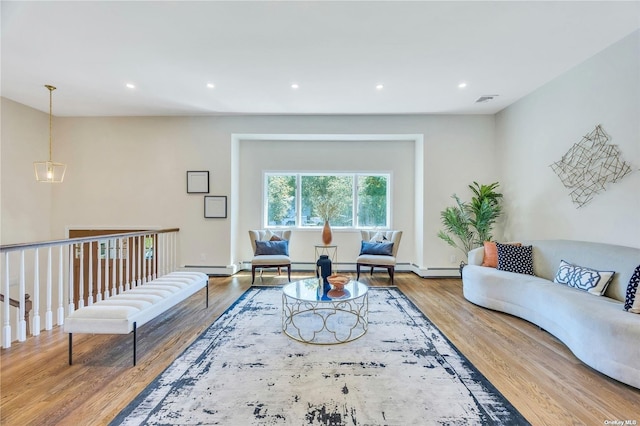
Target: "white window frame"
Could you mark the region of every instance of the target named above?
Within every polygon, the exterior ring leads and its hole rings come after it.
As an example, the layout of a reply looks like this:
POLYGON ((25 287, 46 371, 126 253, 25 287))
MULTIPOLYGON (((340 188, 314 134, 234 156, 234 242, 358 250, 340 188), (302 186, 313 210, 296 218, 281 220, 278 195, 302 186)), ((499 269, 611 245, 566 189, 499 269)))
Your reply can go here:
POLYGON ((388 172, 303 172, 281 171, 265 171, 263 174, 263 200, 262 207, 263 227, 274 229, 280 228, 311 229, 320 229, 321 225, 302 225, 302 199, 300 195, 302 193, 301 186, 302 176, 351 176, 353 179, 353 187, 352 222, 353 226, 332 226, 332 228, 343 229, 391 229, 392 218, 391 213, 392 185, 392 173, 388 172), (387 178, 386 205, 386 225, 382 226, 360 226, 358 222, 358 184, 360 177, 379 176, 387 178), (268 176, 295 176, 296 182, 295 205, 296 213, 294 225, 269 225, 268 220, 268 176))

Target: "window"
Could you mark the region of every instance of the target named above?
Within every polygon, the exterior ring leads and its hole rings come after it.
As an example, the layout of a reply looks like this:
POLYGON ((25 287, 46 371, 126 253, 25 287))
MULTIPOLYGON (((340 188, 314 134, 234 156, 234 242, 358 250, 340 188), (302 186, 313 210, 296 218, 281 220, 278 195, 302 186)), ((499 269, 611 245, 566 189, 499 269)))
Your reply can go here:
POLYGON ((323 226, 325 218, 329 218, 332 227, 356 227, 360 228, 377 227, 389 227, 389 174, 357 174, 351 173, 329 174, 320 174, 266 173, 264 181, 266 206, 264 212, 266 226, 276 227, 281 226, 316 227, 323 226))

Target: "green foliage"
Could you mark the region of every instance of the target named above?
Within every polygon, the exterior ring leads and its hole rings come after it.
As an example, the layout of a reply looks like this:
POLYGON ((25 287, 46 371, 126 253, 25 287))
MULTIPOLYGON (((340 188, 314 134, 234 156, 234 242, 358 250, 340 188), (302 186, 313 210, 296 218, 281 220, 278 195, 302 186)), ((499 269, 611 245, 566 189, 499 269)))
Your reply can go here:
POLYGON ((295 197, 296 181, 296 176, 278 175, 268 177, 268 217, 276 223, 278 224, 288 216, 291 209, 295 209, 295 203, 293 202, 295 197))
POLYGON ((310 215, 319 217, 324 221, 330 221, 332 225, 339 226, 347 226, 351 225, 353 198, 353 178, 349 176, 322 175, 318 176, 311 175, 309 176, 303 176, 301 182, 303 213, 308 211, 310 215))
POLYGON ((388 223, 386 219, 387 213, 387 178, 380 176, 367 176, 358 181, 358 198, 359 202, 358 213, 358 226, 384 226, 388 223))
POLYGON ((441 213, 441 218, 444 229, 439 231, 438 237, 451 246, 460 249, 465 255, 472 249, 483 244, 484 241, 491 241, 493 228, 502 211, 501 202, 503 194, 496 192, 498 181, 488 185, 481 185, 474 181, 472 185, 468 186, 474 195, 470 202, 462 202, 456 194, 452 196, 456 202, 455 206, 445 208, 441 213))

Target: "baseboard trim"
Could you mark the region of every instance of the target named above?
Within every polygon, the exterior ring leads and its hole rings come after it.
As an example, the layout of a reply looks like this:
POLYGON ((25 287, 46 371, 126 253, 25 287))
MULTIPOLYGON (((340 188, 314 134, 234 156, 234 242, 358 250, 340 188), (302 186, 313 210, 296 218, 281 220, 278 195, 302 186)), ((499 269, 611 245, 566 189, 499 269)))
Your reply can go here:
MULTIPOLYGON (((421 267, 415 264, 406 262, 408 263, 397 263, 395 270, 398 272, 412 272, 422 278, 460 278, 460 272, 458 267, 421 267)), ((197 272, 202 272, 208 275, 223 276, 230 276, 242 271, 251 271, 251 262, 244 261, 234 265, 218 266, 196 265, 184 265, 181 270, 197 272)), ((292 262, 292 271, 309 272, 314 272, 316 267, 315 262, 292 262)), ((339 271, 356 273, 356 264, 347 262, 334 263, 334 268, 339 271)), ((267 269, 275 269, 273 268, 264 268, 267 269)))

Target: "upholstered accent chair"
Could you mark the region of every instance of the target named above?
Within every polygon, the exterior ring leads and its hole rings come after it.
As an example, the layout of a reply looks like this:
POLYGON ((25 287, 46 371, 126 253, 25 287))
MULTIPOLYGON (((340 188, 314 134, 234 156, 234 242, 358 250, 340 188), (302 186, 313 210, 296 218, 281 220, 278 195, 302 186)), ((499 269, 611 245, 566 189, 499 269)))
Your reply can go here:
POLYGON ((254 255, 252 262, 252 285, 255 280, 255 269, 278 268, 278 274, 280 274, 281 268, 286 267, 289 283, 291 280, 291 260, 289 256, 288 244, 291 236, 291 230, 249 230, 249 234, 254 255))
POLYGON ((402 231, 395 230, 387 231, 369 231, 361 230, 362 242, 360 255, 356 258, 357 276, 356 280, 358 280, 360 275, 361 266, 370 267, 372 275, 374 268, 386 268, 391 280, 391 284, 393 284, 397 253, 402 235, 402 231), (381 253, 377 248, 365 243, 375 243, 394 243, 389 251, 382 250, 381 253), (368 251, 365 247, 373 249, 368 251))

